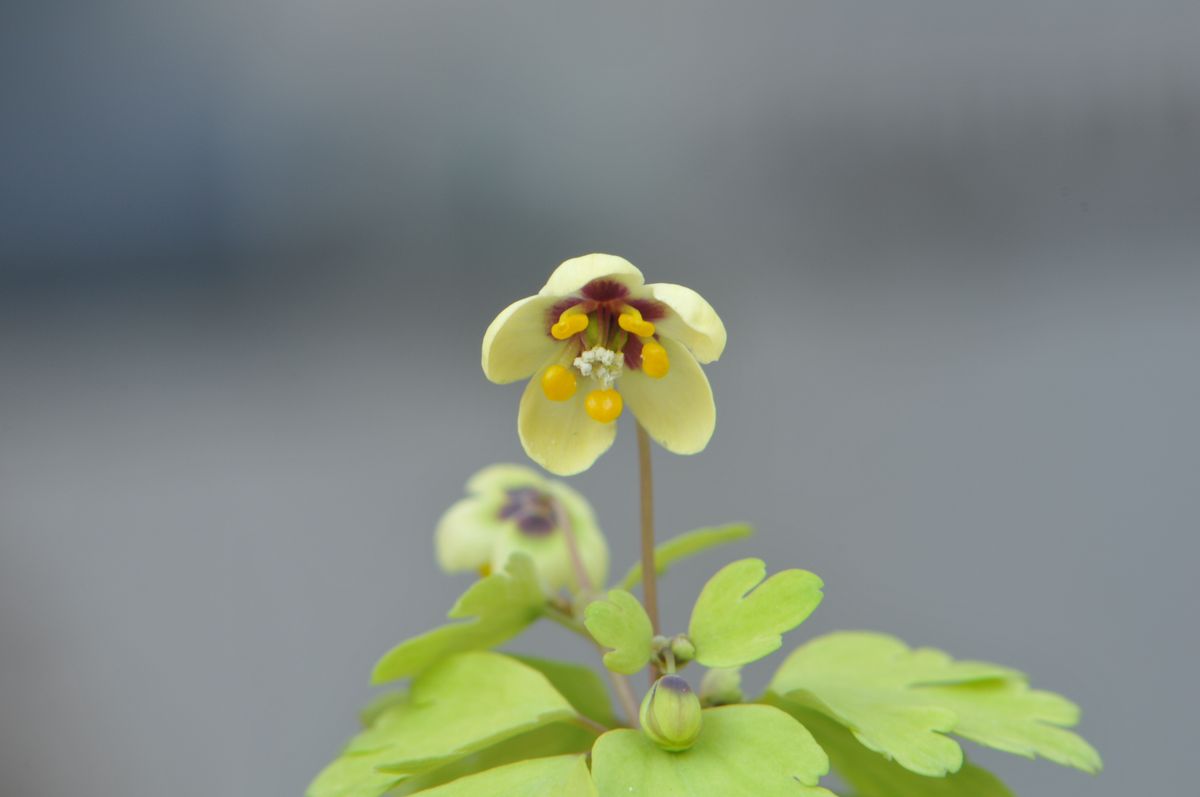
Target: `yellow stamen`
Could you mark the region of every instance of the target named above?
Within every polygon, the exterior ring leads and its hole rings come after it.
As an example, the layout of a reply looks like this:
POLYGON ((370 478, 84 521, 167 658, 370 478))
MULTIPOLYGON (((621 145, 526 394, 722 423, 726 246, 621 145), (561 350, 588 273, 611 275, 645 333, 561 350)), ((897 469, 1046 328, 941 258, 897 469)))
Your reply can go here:
POLYGON ((669 357, 664 347, 656 341, 652 340, 643 343, 641 355, 642 363, 642 369, 646 375, 656 379, 662 378, 668 373, 670 366, 669 357))
POLYGON ((588 325, 588 317, 580 305, 574 305, 560 314, 558 322, 551 327, 551 335, 558 340, 565 340, 587 329, 588 325))
POLYGON ((546 397, 553 401, 564 401, 570 398, 575 394, 577 387, 576 378, 571 370, 561 365, 552 365, 544 371, 541 377, 541 386, 546 397))
POLYGON ((621 415, 623 408, 623 399, 617 391, 610 389, 604 390, 594 390, 588 395, 585 401, 585 408, 589 416, 600 423, 609 423, 615 420, 621 415))
POLYGON ((620 328, 639 337, 649 337, 655 334, 655 326, 650 322, 644 320, 640 312, 634 307, 628 305, 622 308, 618 321, 620 328))
POLYGON ((485 563, 479 567, 479 574, 481 578, 485 578, 489 576, 492 572, 492 568, 489 563, 485 563))

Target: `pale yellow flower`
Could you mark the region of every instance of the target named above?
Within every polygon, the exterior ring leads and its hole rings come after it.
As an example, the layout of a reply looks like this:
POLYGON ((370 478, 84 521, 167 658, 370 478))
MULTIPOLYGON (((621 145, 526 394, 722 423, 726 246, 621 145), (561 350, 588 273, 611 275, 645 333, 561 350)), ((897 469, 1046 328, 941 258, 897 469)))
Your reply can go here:
POLYGON ((677 454, 694 454, 705 448, 715 428, 715 407, 710 386, 700 364, 717 360, 725 347, 727 331, 714 309, 697 292, 683 286, 663 283, 645 285, 642 273, 624 258, 603 254, 590 254, 561 263, 538 294, 515 302, 500 313, 483 336, 482 367, 489 381, 507 383, 531 377, 520 402, 518 425, 519 436, 528 456, 551 472, 565 476, 586 470, 614 442, 617 420, 625 405, 658 444, 677 454))
POLYGON ((484 575, 502 570, 512 554, 519 552, 530 557, 546 590, 552 594, 564 586, 576 593, 580 590, 571 548, 565 535, 573 535, 575 551, 592 587, 603 586, 607 579, 609 558, 608 547, 591 506, 583 496, 563 482, 546 478, 529 468, 517 465, 499 464, 486 467, 471 477, 466 486, 467 496, 454 504, 442 515, 435 532, 435 545, 438 562, 446 572, 471 571, 484 575))

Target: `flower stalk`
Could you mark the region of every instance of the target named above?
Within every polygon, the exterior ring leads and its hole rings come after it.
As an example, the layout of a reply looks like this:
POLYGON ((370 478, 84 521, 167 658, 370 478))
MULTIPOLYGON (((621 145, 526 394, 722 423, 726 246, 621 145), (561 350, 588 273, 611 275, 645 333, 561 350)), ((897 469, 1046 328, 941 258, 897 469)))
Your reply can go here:
MULTIPOLYGON (((570 521, 561 505, 556 503, 556 514, 564 533, 571 562, 584 603, 593 595, 595 590, 583 561, 570 521)), ((632 723, 638 714, 638 705, 627 680, 623 675, 606 669, 615 695, 628 722, 632 723)), ((579 620, 569 611, 549 605, 546 615, 558 623, 590 640, 595 644, 595 640, 579 620)))
POLYGON ((554 504, 554 511, 557 524, 564 536, 566 546, 576 580, 579 592, 585 599, 591 596, 594 592, 594 586, 586 568, 575 534, 574 526, 562 503, 557 501, 554 504))
MULTIPOLYGON (((657 593, 657 570, 654 558, 655 538, 653 496, 653 482, 650 439, 644 427, 638 423, 637 428, 640 492, 640 514, 643 603, 652 625, 655 634, 661 633, 657 593)), ((657 665, 651 665, 650 682, 654 683, 660 675, 657 665)))

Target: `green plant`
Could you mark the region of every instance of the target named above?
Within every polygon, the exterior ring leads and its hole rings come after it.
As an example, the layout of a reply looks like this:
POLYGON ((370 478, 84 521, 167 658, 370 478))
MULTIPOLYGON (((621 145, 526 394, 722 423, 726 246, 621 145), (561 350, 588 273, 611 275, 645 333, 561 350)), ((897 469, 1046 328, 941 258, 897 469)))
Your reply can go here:
POLYGON ((374 684, 410 679, 407 690, 386 692, 362 713, 363 729, 311 784, 308 797, 378 797, 386 793, 452 797, 520 797, 525 795, 699 797, 833 795, 819 781, 833 769, 856 797, 1001 797, 1011 794, 997 778, 965 761, 957 737, 1008 752, 1096 772, 1102 763, 1094 748, 1069 729, 1079 720, 1076 706, 1057 694, 1030 689, 1023 674, 989 662, 963 661, 874 632, 839 632, 808 640, 783 660, 762 696, 744 697, 738 668, 770 655, 822 603, 822 580, 803 569, 769 573, 761 559, 741 559, 721 568, 699 592, 686 631, 659 627, 656 579, 675 561, 749 536, 749 525, 733 524, 693 531, 654 547, 651 438, 674 453, 691 454, 704 449, 716 423, 712 394, 699 363, 717 360, 725 345, 725 328, 711 306, 687 287, 643 284, 640 272, 622 258, 592 254, 563 263, 540 292, 505 309, 484 335, 482 365, 489 379, 503 383, 531 377, 521 401, 518 429, 527 454, 549 471, 562 475, 584 471, 613 443, 616 419, 628 404, 638 422, 642 560, 607 591, 608 549, 592 509, 574 489, 518 465, 490 466, 468 482, 468 496, 448 509, 436 531, 439 563, 447 570, 477 570, 480 576, 448 613, 452 622, 399 644, 381 658, 373 672, 374 684), (595 643, 611 684, 584 666, 492 651, 543 618, 595 643), (649 672, 649 688, 639 703, 628 675, 649 672), (696 664, 707 668, 695 692, 684 674, 696 664))

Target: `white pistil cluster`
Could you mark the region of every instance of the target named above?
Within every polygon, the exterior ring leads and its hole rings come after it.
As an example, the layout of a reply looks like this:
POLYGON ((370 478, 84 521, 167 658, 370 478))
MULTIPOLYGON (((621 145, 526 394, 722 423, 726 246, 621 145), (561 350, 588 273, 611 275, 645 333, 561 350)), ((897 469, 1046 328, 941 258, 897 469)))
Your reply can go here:
POLYGON ((599 381, 604 389, 610 389, 622 370, 624 362, 624 355, 605 348, 601 346, 597 346, 584 352, 573 361, 573 365, 584 377, 590 377, 599 381))

